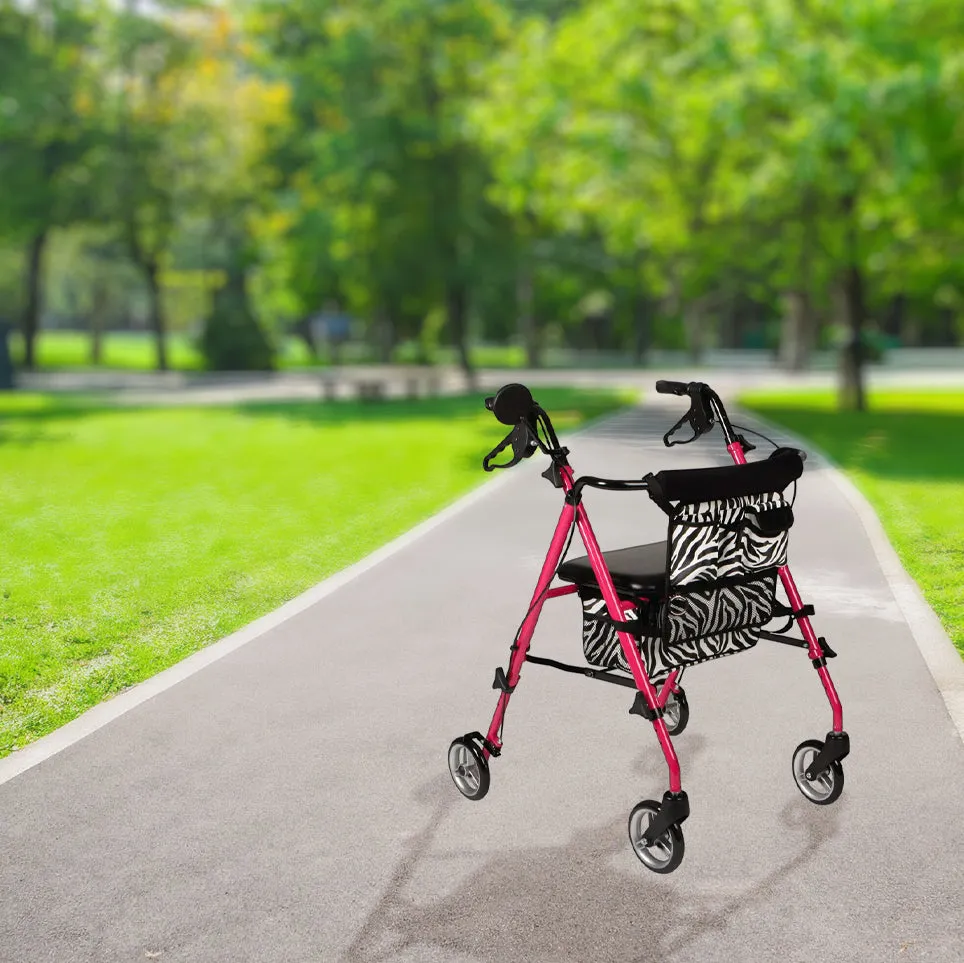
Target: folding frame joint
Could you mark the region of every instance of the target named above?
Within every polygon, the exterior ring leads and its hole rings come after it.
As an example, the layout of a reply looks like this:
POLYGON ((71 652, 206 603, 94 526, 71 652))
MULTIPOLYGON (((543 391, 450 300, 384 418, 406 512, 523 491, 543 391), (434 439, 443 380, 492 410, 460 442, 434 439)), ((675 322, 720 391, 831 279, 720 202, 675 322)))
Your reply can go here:
POLYGON ((637 714, 652 722, 663 716, 664 710, 662 707, 650 708, 642 691, 637 691, 633 704, 629 711, 629 714, 637 714))
POLYGON ((546 470, 540 475, 549 481, 555 488, 559 489, 563 488, 563 484, 560 464, 554 460, 546 470))

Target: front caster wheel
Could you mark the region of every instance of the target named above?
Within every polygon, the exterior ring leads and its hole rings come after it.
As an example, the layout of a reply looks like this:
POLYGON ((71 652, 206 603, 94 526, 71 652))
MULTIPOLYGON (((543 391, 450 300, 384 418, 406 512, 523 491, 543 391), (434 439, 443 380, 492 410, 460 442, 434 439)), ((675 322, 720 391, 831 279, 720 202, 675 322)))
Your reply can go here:
POLYGON ((682 831, 678 824, 673 824, 649 846, 643 836, 659 811, 659 803, 651 800, 646 800, 639 803, 632 811, 629 818, 629 836, 634 852, 645 866, 656 873, 665 874, 672 872, 680 865, 684 854, 684 841, 682 831))
POLYGON ((452 742, 448 754, 448 762, 450 773, 457 788, 467 798, 474 801, 482 799, 489 789, 490 777, 488 765, 481 748, 469 737, 459 737, 452 742))
POLYGON ((670 692, 664 710, 663 718, 670 736, 674 736, 683 732, 689 722, 689 712, 688 703, 685 692, 681 686, 674 692, 670 692))
POLYGON ((823 743, 818 740, 806 740, 797 747, 792 756, 792 771, 794 780, 801 793, 810 801, 819 805, 829 805, 838 799, 844 789, 844 775, 841 763, 837 760, 832 761, 828 768, 811 780, 806 776, 806 770, 823 748, 823 743))

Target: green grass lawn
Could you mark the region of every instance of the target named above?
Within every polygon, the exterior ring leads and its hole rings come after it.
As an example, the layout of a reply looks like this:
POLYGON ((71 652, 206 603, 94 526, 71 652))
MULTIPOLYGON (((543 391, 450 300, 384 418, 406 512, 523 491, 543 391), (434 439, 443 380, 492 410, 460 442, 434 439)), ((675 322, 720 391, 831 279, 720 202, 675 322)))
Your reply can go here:
POLYGON ((914 577, 960 652, 964 657, 964 391, 870 391, 868 413, 837 412, 835 395, 830 392, 751 392, 741 398, 742 405, 814 442, 841 466, 873 505, 906 570, 914 577))
MULTIPOLYGON (((36 346, 38 367, 42 370, 93 369, 90 360, 90 336, 82 332, 64 331, 44 331, 37 339, 36 346)), ((111 332, 104 335, 100 368, 113 370, 148 371, 156 369, 156 357, 152 335, 140 332, 111 332)), ((167 337, 168 363, 173 370, 194 371, 203 370, 203 359, 190 338, 186 334, 172 333, 167 337)), ((472 360, 478 367, 522 367, 526 358, 523 348, 510 346, 478 346, 472 349, 472 360)), ((280 339, 276 366, 280 369, 295 369, 320 366, 328 362, 312 358, 303 339, 287 335, 280 339)), ((418 345, 406 342, 397 349, 395 361, 401 363, 417 363, 418 345)), ((349 363, 364 361, 367 349, 362 345, 350 345, 345 349, 343 361, 349 363)), ((458 364, 458 357, 455 348, 440 348, 436 353, 436 363, 458 364)), ((21 336, 16 334, 11 337, 10 346, 15 363, 22 363, 23 347, 21 336)))
MULTIPOLYGON (((500 440, 505 429, 482 407, 481 396, 378 404, 332 403, 247 404, 234 407, 132 409, 97 405, 89 399, 0 393, 0 517, 3 531, 0 573, 0 756, 65 723, 109 695, 142 680, 269 611, 399 535, 485 479, 480 459, 500 440)), ((562 430, 631 401, 632 393, 539 389, 537 397, 562 430)))
MULTIPOLYGON (((90 364, 90 336, 83 332, 51 330, 41 332, 36 343, 38 367, 42 370, 97 370, 90 364)), ((104 335, 99 369, 134 371, 153 371, 156 361, 153 337, 145 332, 110 332, 104 335)), ((302 339, 293 335, 284 335, 279 338, 275 365, 278 370, 292 370, 323 367, 330 363, 325 348, 321 348, 321 356, 313 359, 302 339)), ((480 368, 523 368, 527 366, 527 354, 520 345, 494 345, 478 344, 470 347, 471 363, 480 368)), ((204 368, 203 358, 188 335, 176 331, 167 336, 169 368, 182 371, 198 371, 204 368)), ((364 343, 350 343, 343 348, 341 360, 342 364, 377 363, 373 349, 364 343)), ((398 344, 393 355, 393 364, 420 364, 421 349, 417 342, 408 341, 398 344)), ((433 363, 439 365, 459 365, 458 349, 450 346, 439 346, 432 351, 433 363)), ((9 342, 15 363, 22 364, 23 346, 20 334, 13 334, 9 342)), ((627 361, 593 357, 590 362, 595 367, 620 367, 627 361)), ((553 351, 547 351, 542 360, 547 367, 564 366, 570 362, 553 358, 553 351)))
MULTIPOLYGON (((41 370, 94 369, 90 362, 90 336, 81 332, 61 331, 41 332, 36 344, 38 366, 41 370)), ((153 371, 157 365, 154 343, 151 335, 138 332, 111 332, 104 335, 102 347, 101 369, 133 371, 153 371)), ((167 339, 168 363, 171 370, 198 371, 204 369, 203 359, 190 337, 181 333, 171 333, 167 339)), ((279 368, 301 368, 315 365, 303 341, 294 337, 284 337, 281 342, 277 364, 279 368)), ((13 335, 10 342, 11 350, 15 363, 22 363, 23 345, 19 335, 13 335)))
MULTIPOLYGON (((90 336, 80 332, 51 331, 41 333, 36 342, 37 361, 39 369, 90 369, 90 336)), ((138 333, 108 333, 103 338, 101 368, 137 371, 154 369, 156 361, 153 342, 149 335, 138 333)), ((170 367, 176 370, 201 370, 202 360, 188 337, 178 334, 171 334, 167 340, 168 360, 170 367)), ((15 363, 20 363, 23 356, 22 338, 17 335, 11 337, 11 350, 15 363)))

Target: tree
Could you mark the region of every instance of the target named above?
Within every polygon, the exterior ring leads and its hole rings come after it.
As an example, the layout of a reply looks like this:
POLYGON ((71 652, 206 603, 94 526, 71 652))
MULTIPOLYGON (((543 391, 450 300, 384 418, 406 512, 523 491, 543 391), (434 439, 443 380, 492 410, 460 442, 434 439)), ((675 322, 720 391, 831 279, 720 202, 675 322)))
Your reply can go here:
POLYGON ((199 235, 202 271, 219 270, 225 281, 215 293, 213 309, 206 317, 200 345, 211 368, 262 369, 272 366, 273 347, 254 310, 250 289, 252 276, 262 259, 261 237, 270 242, 275 231, 275 206, 271 196, 277 182, 266 161, 276 137, 282 136, 288 121, 289 87, 283 82, 262 77, 247 64, 251 46, 239 20, 222 10, 213 10, 190 31, 197 55, 192 71, 180 88, 177 106, 182 126, 175 144, 179 151, 179 166, 184 172, 176 200, 191 219, 182 218, 182 231, 190 229, 199 235))
POLYGON ((713 231, 718 183, 726 171, 728 148, 723 135, 728 58, 716 41, 723 15, 717 4, 686 0, 666 0, 643 8, 626 0, 607 0, 581 8, 552 26, 534 19, 517 32, 515 42, 492 71, 487 102, 480 109, 482 136, 491 153, 504 192, 503 201, 515 209, 526 208, 558 230, 599 229, 611 254, 637 266, 637 296, 640 306, 657 293, 673 293, 686 320, 692 351, 698 357, 706 336, 700 309, 719 238, 713 231))
POLYGON ((27 369, 36 366, 35 344, 41 318, 45 253, 52 230, 96 217, 96 154, 104 148, 103 118, 97 111, 102 99, 102 81, 96 70, 97 5, 80 6, 63 0, 39 0, 28 7, 9 0, 0 0, 0 89, 4 90, 0 120, 0 180, 5 188, 0 194, 0 233, 25 244, 25 297, 21 321, 27 369))
POLYGON ((603 0, 568 13, 554 24, 537 17, 518 30, 511 46, 492 68, 488 96, 479 113, 481 138, 491 153, 500 184, 500 201, 513 211, 529 210, 558 231, 595 225, 616 258, 634 260, 649 274, 650 294, 663 294, 682 317, 693 356, 697 358, 710 333, 709 318, 744 293, 770 304, 781 291, 789 307, 784 355, 794 368, 804 365, 815 334, 814 310, 836 306, 846 334, 842 361, 841 403, 860 407, 867 305, 933 284, 923 264, 944 273, 944 298, 956 298, 947 282, 948 260, 935 254, 961 236, 959 218, 961 59, 962 11, 948 0, 907 5, 891 0, 860 0, 844 5, 826 0, 773 0, 750 6, 736 0, 658 0, 643 7, 628 0, 603 0))
POLYGON ((299 198, 294 238, 310 233, 319 242, 312 247, 316 264, 303 266, 347 293, 352 306, 379 324, 390 344, 404 320, 443 304, 449 332, 467 374, 473 370, 468 348, 468 326, 473 290, 477 290, 482 265, 498 246, 493 240, 505 221, 484 199, 489 170, 463 124, 469 102, 479 89, 478 67, 505 37, 502 7, 491 0, 459 0, 443 5, 421 0, 362 1, 350 4, 312 0, 283 3, 265 2, 260 7, 259 34, 281 63, 294 88, 295 137, 302 143, 280 152, 278 158, 299 198), (318 258, 328 262, 318 271, 318 258))
POLYGON ((115 139, 116 150, 114 167, 117 189, 114 198, 113 220, 119 225, 128 256, 142 274, 149 298, 149 324, 154 334, 157 369, 164 371, 168 366, 166 342, 167 326, 162 295, 161 274, 167 263, 176 224, 178 194, 185 174, 183 155, 191 123, 179 106, 184 86, 189 83, 197 52, 196 43, 186 27, 185 13, 204 9, 200 3, 165 4, 181 16, 173 17, 165 9, 140 12, 138 0, 125 0, 125 7, 115 17, 115 43, 121 75, 115 139))

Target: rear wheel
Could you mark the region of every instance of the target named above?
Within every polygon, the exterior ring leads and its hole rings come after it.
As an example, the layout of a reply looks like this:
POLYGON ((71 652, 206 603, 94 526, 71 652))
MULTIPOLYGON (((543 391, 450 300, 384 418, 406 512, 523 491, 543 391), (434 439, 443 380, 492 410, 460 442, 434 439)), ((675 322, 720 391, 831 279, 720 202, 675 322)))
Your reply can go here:
POLYGON ((829 805, 838 799, 844 789, 844 775, 841 763, 837 760, 832 761, 829 767, 812 779, 807 778, 806 771, 825 744, 818 740, 806 740, 797 747, 792 758, 792 771, 794 780, 801 793, 810 801, 818 805, 829 805))
POLYGON ((467 737, 459 737, 451 743, 448 754, 448 762, 450 773, 457 788, 466 798, 475 801, 482 799, 489 789, 490 779, 488 764, 481 749, 474 740, 467 737))
POLYGON ((678 824, 673 824, 650 845, 643 836, 659 812, 660 804, 651 800, 644 800, 633 809, 629 818, 629 836, 634 852, 645 866, 656 873, 665 874, 672 872, 680 865, 684 854, 684 841, 682 831, 678 824))

